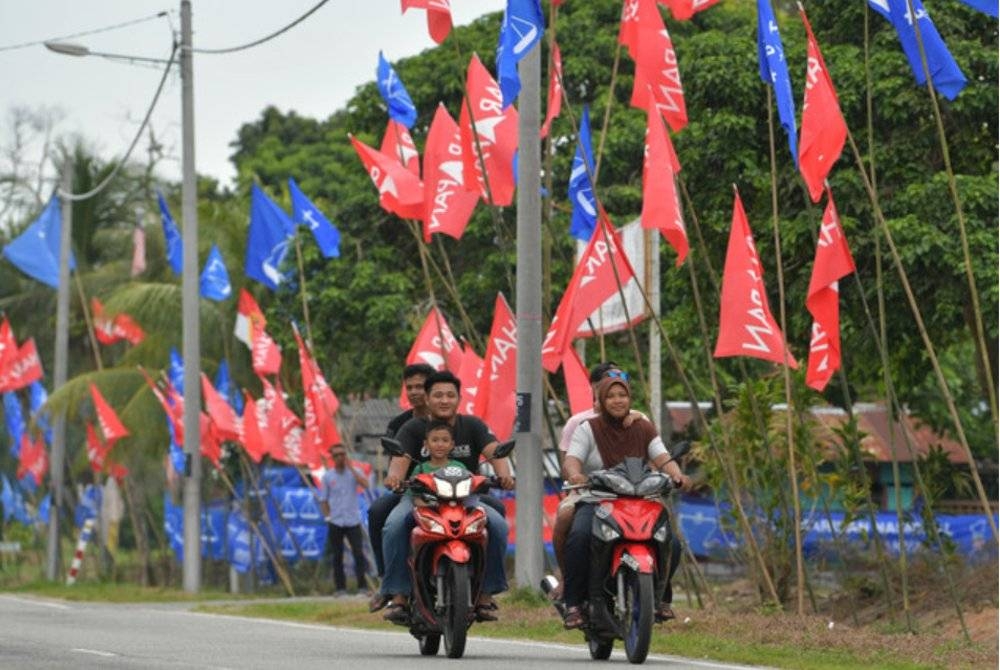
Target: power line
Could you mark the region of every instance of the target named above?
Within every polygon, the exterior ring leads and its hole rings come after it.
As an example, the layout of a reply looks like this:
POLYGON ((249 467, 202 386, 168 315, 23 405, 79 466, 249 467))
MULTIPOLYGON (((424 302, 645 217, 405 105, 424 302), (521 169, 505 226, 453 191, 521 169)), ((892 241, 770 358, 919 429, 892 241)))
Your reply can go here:
POLYGON ((43 44, 48 41, 60 41, 109 31, 134 25, 165 16, 169 18, 168 11, 161 11, 154 15, 149 16, 129 21, 100 28, 47 39, 2 46, 0 46, 0 51, 6 51, 29 47, 43 44))
POLYGON ((330 0, 321 0, 317 4, 295 20, 282 28, 266 36, 251 42, 241 45, 232 47, 217 49, 191 48, 191 52, 210 54, 225 54, 247 49, 260 45, 286 32, 303 21, 314 13, 330 0))
POLYGON ((147 125, 155 108, 161 93, 168 78, 171 68, 174 64, 179 45, 175 44, 172 48, 169 59, 164 67, 163 75, 141 124, 134 138, 125 154, 112 171, 103 181, 94 188, 84 193, 76 194, 66 193, 61 190, 59 196, 70 201, 80 201, 88 199, 101 192, 115 177, 121 169, 127 162, 147 125))

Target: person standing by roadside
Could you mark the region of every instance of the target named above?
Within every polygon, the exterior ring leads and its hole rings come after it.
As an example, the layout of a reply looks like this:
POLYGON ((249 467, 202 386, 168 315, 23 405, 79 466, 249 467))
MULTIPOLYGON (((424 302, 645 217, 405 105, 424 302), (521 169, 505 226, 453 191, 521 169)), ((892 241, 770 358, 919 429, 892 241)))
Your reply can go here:
POLYGON ((349 464, 345 447, 339 443, 330 448, 334 466, 325 472, 322 479, 320 494, 321 509, 327 521, 329 538, 332 548, 332 556, 334 583, 337 592, 346 591, 346 578, 343 558, 345 538, 350 545, 354 559, 355 571, 359 590, 366 587, 366 559, 364 555, 360 508, 357 493, 357 487, 368 488, 369 482, 363 473, 349 464))

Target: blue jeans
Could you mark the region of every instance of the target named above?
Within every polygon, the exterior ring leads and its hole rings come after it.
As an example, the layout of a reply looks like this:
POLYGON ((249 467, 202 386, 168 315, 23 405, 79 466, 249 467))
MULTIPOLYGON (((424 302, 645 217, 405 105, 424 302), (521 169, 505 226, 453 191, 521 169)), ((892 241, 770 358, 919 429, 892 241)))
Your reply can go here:
MULTIPOLYGON (((415 525, 412 497, 404 495, 388 517, 382 532, 383 552, 385 571, 380 592, 385 596, 398 595, 410 596, 412 587, 407 564, 410 547, 410 534, 415 525)), ((498 511, 488 505, 481 505, 486 512, 488 538, 486 554, 486 563, 483 588, 486 593, 493 594, 505 591, 507 587, 504 565, 509 527, 498 511)))

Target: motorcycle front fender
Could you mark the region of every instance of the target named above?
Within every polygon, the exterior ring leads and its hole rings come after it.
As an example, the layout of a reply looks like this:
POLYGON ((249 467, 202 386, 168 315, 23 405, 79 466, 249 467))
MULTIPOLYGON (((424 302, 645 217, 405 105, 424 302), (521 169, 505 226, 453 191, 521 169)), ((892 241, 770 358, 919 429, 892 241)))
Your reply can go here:
POLYGON ((432 565, 435 575, 437 573, 441 559, 447 557, 451 562, 459 564, 469 563, 472 557, 472 554, 468 545, 464 542, 460 540, 451 540, 441 543, 434 548, 432 558, 432 565))
POLYGON ((616 545, 612 554, 611 569, 611 575, 617 574, 623 563, 627 565, 637 573, 645 573, 656 574, 656 555, 647 544, 626 542, 616 545))

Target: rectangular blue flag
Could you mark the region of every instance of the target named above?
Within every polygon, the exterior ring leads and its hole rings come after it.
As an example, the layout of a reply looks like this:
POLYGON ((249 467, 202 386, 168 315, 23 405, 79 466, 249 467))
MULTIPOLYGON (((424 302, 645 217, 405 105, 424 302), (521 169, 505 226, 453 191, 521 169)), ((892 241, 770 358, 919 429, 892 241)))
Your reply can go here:
MULTIPOLYGON (((920 35, 934 88, 950 100, 954 100, 968 82, 951 55, 930 17, 919 0, 911 0, 919 25, 920 35)), ((924 85, 926 81, 920 50, 908 5, 908 0, 869 0, 869 5, 893 24, 918 85, 924 85)))
POLYGON ((220 251, 217 245, 213 243, 203 271, 200 277, 200 292, 202 297, 216 301, 222 301, 227 299, 233 294, 227 269, 220 251))
POLYGON ((11 439, 11 454, 15 459, 20 457, 20 453, 22 436, 25 434, 26 426, 24 419, 20 400, 15 392, 10 391, 3 393, 3 404, 5 421, 8 433, 11 439))
POLYGON ((597 206, 591 183, 591 176, 594 172, 594 162, 590 128, 589 107, 584 106, 579 127, 579 136, 576 152, 572 166, 569 184, 569 196, 572 206, 572 210, 570 234, 575 238, 587 242, 592 236, 597 222, 597 206))
MULTIPOLYGON (((30 277, 51 287, 58 289, 59 283, 61 216, 61 207, 58 197, 53 196, 37 219, 20 235, 3 248, 2 254, 15 266, 30 277)), ((76 266, 74 256, 70 252, 69 269, 74 270, 76 266)))
POLYGON ((505 109, 516 99, 521 87, 517 66, 519 62, 541 38, 545 29, 544 15, 539 0, 507 0, 496 53, 497 71, 497 78, 502 94, 502 105, 505 109))
POLYGON ((166 250, 166 255, 170 266, 174 274, 178 275, 182 274, 183 266, 183 253, 182 240, 178 229, 172 217, 166 202, 161 192, 157 193, 166 250))
POLYGON ((413 102, 391 64, 385 59, 381 50, 379 56, 379 61, 376 74, 376 81, 380 94, 388 108, 389 117, 409 128, 413 128, 417 118, 417 111, 413 102))
POLYGON ((289 239, 295 234, 295 226, 289 216, 255 184, 252 186, 249 234, 246 251, 245 272, 248 277, 258 280, 273 291, 288 278, 281 268, 288 251, 289 239))
POLYGON ((289 189, 292 203, 293 219, 296 223, 308 226, 325 258, 338 258, 340 254, 339 246, 340 242, 340 234, 338 230, 322 213, 300 189, 293 178, 289 178, 289 189))
POLYGON ((790 149, 794 162, 798 165, 797 135, 795 109, 795 103, 781 38, 771 5, 770 0, 758 0, 758 46, 759 68, 761 79, 773 87, 780 122, 787 134, 790 149))

